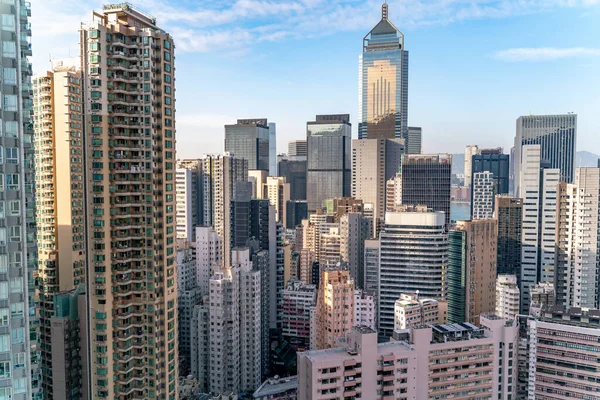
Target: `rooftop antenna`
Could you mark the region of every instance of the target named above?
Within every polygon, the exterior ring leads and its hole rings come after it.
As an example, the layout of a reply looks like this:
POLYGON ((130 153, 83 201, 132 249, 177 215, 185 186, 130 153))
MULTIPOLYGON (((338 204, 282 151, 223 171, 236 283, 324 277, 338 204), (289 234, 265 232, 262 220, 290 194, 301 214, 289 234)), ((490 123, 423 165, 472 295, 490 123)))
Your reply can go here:
POLYGON ((387 20, 388 18, 388 7, 387 0, 384 0, 384 2, 382 6, 382 18, 383 20, 387 20))

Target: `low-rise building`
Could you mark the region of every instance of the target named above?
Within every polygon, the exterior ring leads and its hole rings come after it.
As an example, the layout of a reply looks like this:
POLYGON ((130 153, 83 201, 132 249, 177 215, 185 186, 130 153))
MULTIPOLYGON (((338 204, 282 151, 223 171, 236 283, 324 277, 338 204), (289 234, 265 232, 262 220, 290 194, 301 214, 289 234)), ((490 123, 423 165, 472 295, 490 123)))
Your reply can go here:
POLYGON ((374 296, 362 290, 355 290, 354 297, 354 324, 358 326, 365 326, 376 330, 376 308, 374 296))
POLYGON ((298 383, 297 376, 293 376, 281 378, 276 376, 265 381, 253 394, 253 399, 258 400, 297 400, 297 393, 298 383))

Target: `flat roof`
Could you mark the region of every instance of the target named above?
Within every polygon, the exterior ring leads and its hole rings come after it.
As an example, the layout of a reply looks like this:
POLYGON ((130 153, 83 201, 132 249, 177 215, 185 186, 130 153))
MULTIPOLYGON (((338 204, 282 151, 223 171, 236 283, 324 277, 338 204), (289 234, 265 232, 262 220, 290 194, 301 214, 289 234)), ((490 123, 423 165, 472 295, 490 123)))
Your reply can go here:
POLYGON ((297 376, 289 376, 291 377, 277 378, 270 378, 263 382, 261 386, 254 392, 253 397, 256 398, 264 396, 268 396, 287 392, 293 390, 297 389, 298 383, 297 376))

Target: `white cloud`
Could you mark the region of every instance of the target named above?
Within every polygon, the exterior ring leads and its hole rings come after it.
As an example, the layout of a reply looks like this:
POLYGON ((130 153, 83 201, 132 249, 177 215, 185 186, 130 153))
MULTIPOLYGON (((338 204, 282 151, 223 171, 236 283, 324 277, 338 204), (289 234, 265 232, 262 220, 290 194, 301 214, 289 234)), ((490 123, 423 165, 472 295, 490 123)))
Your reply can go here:
POLYGON ((600 49, 579 47, 567 48, 539 47, 541 48, 515 48, 499 51, 494 54, 494 57, 503 61, 514 62, 527 61, 531 62, 536 61, 543 61, 579 57, 600 56, 600 49))

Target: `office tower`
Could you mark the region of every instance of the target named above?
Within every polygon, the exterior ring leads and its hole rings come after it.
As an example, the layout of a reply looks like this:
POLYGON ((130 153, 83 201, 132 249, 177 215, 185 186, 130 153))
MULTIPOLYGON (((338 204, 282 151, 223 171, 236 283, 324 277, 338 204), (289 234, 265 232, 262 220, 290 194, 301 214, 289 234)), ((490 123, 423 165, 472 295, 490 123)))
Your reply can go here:
POLYGON ((283 319, 282 330, 283 340, 287 341, 296 351, 304 351, 309 349, 310 345, 310 313, 311 307, 314 307, 316 303, 316 286, 305 283, 301 281, 291 281, 283 292, 283 319))
POLYGON ((315 332, 315 347, 310 347, 316 349, 323 349, 335 347, 336 340, 344 337, 350 330, 354 324, 354 282, 350 277, 349 272, 344 270, 332 270, 322 270, 317 294, 316 319, 316 327, 311 327, 311 332, 315 332))
POLYGON ((399 185, 397 191, 397 200, 398 204, 409 205, 422 205, 426 206, 434 211, 441 211, 445 213, 445 223, 450 224, 450 197, 451 175, 451 155, 447 154, 442 154, 438 155, 403 155, 401 168, 397 175, 396 185, 399 185))
POLYGON ((408 126, 408 134, 406 150, 406 154, 422 154, 422 127, 412 127, 408 126))
POLYGON ((497 274, 517 275, 517 282, 520 282, 521 266, 521 247, 522 225, 522 213, 523 203, 522 199, 513 198, 506 195, 496 196, 494 216, 498 223, 497 254, 497 274))
POLYGON ((359 139, 390 138, 403 138, 408 145, 408 79, 409 55, 404 46, 404 36, 391 22, 388 18, 388 3, 383 3, 382 8, 382 20, 363 38, 363 51, 359 58, 359 101, 358 118, 359 124, 358 135, 359 139))
POLYGON ((246 159, 248 164, 248 170, 260 170, 269 171, 270 157, 270 146, 269 142, 270 136, 270 129, 266 118, 261 119, 238 119, 236 124, 225 125, 225 152, 228 152, 237 158, 246 159))
POLYGON ((102 12, 93 14, 93 21, 81 27, 80 40, 83 74, 85 150, 88 172, 87 186, 89 210, 87 220, 90 231, 88 235, 88 276, 94 277, 88 288, 89 308, 93 321, 89 334, 92 383, 91 391, 94 398, 166 398, 177 396, 178 355, 177 340, 175 221, 175 131, 174 44, 171 36, 155 24, 156 20, 127 4, 106 5, 102 12))
POLYGON ((366 292, 374 295, 376 304, 378 307, 379 277, 379 255, 380 243, 378 239, 370 239, 364 241, 364 274, 363 279, 364 285, 362 289, 366 292))
POLYGON ((308 217, 308 205, 306 201, 298 200, 289 200, 285 203, 286 211, 286 218, 285 225, 286 229, 293 229, 302 224, 302 220, 309 218, 308 217))
POLYGON ((510 166, 509 155, 502 153, 502 148, 495 148, 493 149, 479 149, 478 154, 472 155, 471 162, 471 169, 472 175, 478 172, 483 172, 487 171, 493 173, 494 187, 494 194, 506 194, 510 193, 509 188, 509 168, 510 166))
POLYGON ((278 169, 279 175, 285 178, 287 183, 290 185, 290 200, 306 200, 307 186, 307 157, 296 157, 297 159, 290 157, 281 159, 278 163, 278 169))
POLYGON ((290 198, 290 185, 286 181, 284 177, 268 177, 263 187, 263 194, 262 198, 268 199, 271 205, 275 206, 275 211, 276 221, 282 224, 286 224, 286 203, 290 198))
POLYGON ((211 227, 196 227, 196 284, 200 289, 202 297, 209 294, 209 280, 212 275, 224 267, 223 256, 223 238, 211 227))
POLYGON ((372 227, 372 219, 364 217, 361 213, 352 212, 342 215, 340 222, 340 254, 341 260, 346 265, 350 272, 352 278, 355 282, 356 286, 360 288, 364 288, 364 244, 366 240, 372 237, 373 228, 372 227))
POLYGON ((262 199, 264 194, 264 186, 267 180, 268 175, 268 171, 262 170, 248 170, 248 182, 250 182, 252 186, 251 197, 253 198, 262 199))
POLYGON ((599 308, 599 290, 600 268, 598 259, 599 247, 599 234, 600 168, 577 168, 575 172, 575 179, 574 184, 560 183, 558 214, 557 249, 556 291, 557 303, 566 307, 599 308))
POLYGON ((373 205, 375 220, 375 229, 382 224, 385 215, 386 195, 386 182, 396 174, 400 165, 402 156, 405 150, 403 140, 399 139, 393 139, 378 138, 374 139, 360 139, 352 141, 352 198, 359 199, 364 203, 369 203, 373 205))
POLYGON ((520 291, 521 295, 521 313, 526 314, 530 303, 530 295, 529 288, 539 282, 554 282, 555 257, 557 210, 557 193, 560 180, 560 169, 547 169, 541 161, 541 145, 524 145, 522 149, 520 184, 523 199, 521 248, 522 252, 521 263, 520 291))
POLYGON ((248 182, 239 182, 235 184, 235 194, 231 200, 230 229, 231 234, 230 243, 231 249, 245 247, 249 246, 250 234, 250 211, 251 207, 250 203, 251 199, 251 190, 252 185, 248 182))
POLYGON ((268 123, 269 133, 269 176, 277 176, 277 157, 276 134, 276 124, 272 122, 268 123))
POLYGON ((307 197, 309 213, 320 208, 324 200, 333 198, 350 196, 351 168, 351 127, 348 114, 341 115, 317 115, 315 121, 307 122, 307 149, 308 153, 307 166, 307 197))
POLYGON ((288 142, 288 154, 286 154, 290 157, 307 157, 307 141, 305 140, 293 140, 288 142))
POLYGON ((472 157, 477 154, 479 154, 479 149, 477 145, 467 145, 465 149, 464 158, 464 186, 471 187, 472 169, 472 157))
POLYGON ((476 220, 485 219, 489 219, 493 217, 494 205, 494 187, 493 174, 488 171, 483 172, 474 172, 472 178, 472 183, 471 190, 472 194, 471 203, 471 219, 476 220))
POLYGON ((506 319, 514 319, 519 313, 520 296, 517 278, 515 275, 498 275, 496 282, 496 299, 495 314, 500 317, 506 319))
POLYGON ((416 326, 442 324, 447 322, 447 310, 444 306, 444 302, 440 302, 434 299, 420 298, 418 293, 402 293, 395 303, 394 310, 394 330, 405 330, 416 326))
POLYGON ((177 238, 184 239, 190 241, 195 241, 195 227, 203 225, 202 217, 203 215, 202 192, 202 173, 200 160, 195 159, 193 160, 178 160, 176 174, 176 226, 177 238))
POLYGON ((446 277, 448 306, 448 318, 450 323, 470 322, 479 325, 479 315, 493 313, 495 309, 496 268, 497 224, 496 220, 488 219, 487 220, 465 221, 457 221, 457 225, 449 233, 449 252, 446 277))
POLYGON ((444 269, 448 262, 448 235, 445 231, 445 217, 443 213, 429 210, 424 207, 404 207, 402 211, 386 213, 384 230, 380 234, 380 241, 378 305, 378 322, 380 335, 391 335, 394 327, 394 308, 395 302, 401 294, 419 291, 419 295, 430 298, 439 299, 444 298, 444 269))
POLYGON ((513 161, 514 177, 514 193, 515 197, 525 198, 522 186, 521 176, 524 171, 523 164, 525 157, 523 153, 526 145, 540 145, 540 161, 552 169, 560 170, 559 180, 571 183, 574 176, 577 128, 577 114, 565 114, 563 115, 538 115, 522 116, 517 119, 513 161))
POLYGON ((597 355, 600 351, 600 310, 596 309, 584 310, 578 307, 572 308, 546 306, 541 309, 540 317, 528 319, 529 354, 528 365, 529 376, 528 383, 528 399, 563 399, 582 398, 590 396, 594 398, 600 390, 600 382, 593 377, 600 366, 597 355))
POLYGON ((372 329, 376 329, 376 308, 375 299, 373 295, 358 289, 354 291, 354 325, 367 327, 372 329))
POLYGON ((201 294, 200 289, 196 283, 196 274, 195 243, 189 242, 183 239, 177 239, 177 279, 178 283, 177 290, 178 324, 178 348, 180 359, 179 371, 181 375, 187 375, 191 361, 191 325, 194 308, 201 299, 201 294))
POLYGON ((411 329, 410 342, 396 341, 378 344, 378 331, 357 325, 349 332, 345 346, 324 350, 312 350, 298 354, 298 400, 306 400, 326 397, 374 399, 406 398, 417 399, 444 398, 450 394, 466 398, 509 399, 515 398, 516 357, 517 327, 513 321, 506 321, 495 316, 484 316, 481 328, 468 323, 448 325, 419 326, 411 329))
MULTIPOLYGON (((37 166, 35 177, 37 201, 37 244, 38 274, 41 281, 38 287, 40 308, 39 319, 39 332, 41 356, 42 388, 49 397, 66 398, 71 393, 79 395, 88 388, 88 382, 83 382, 81 372, 82 361, 78 351, 66 355, 66 364, 60 366, 52 356, 54 342, 64 342, 64 338, 53 337, 53 333, 71 333, 71 327, 78 327, 78 320, 70 321, 67 312, 63 330, 52 330, 51 321, 55 314, 55 297, 60 296, 69 304, 73 303, 77 315, 77 295, 85 291, 86 280, 85 267, 85 219, 78 217, 84 214, 85 206, 83 182, 84 177, 83 150, 81 119, 81 72, 75 68, 60 64, 33 80, 34 96, 35 161, 37 166), (68 382, 53 380, 54 373, 70 378, 68 382), (71 364, 79 367, 71 369, 71 364)), ((18 163, 21 157, 19 148, 10 146, 0 150, 0 164, 5 164, 5 170, 18 163)), ((22 202, 16 196, 7 202, 0 201, 0 217, 5 218, 19 215, 22 202)), ((6 246, 6 228, 2 228, 0 240, 2 246, 6 246)), ((2 175, 0 185, 9 195, 17 188, 7 189, 2 175)), ((86 313, 85 305, 81 310, 81 322, 85 325, 86 313)), ((21 303, 20 307, 22 316, 25 303, 21 303)), ((12 236, 15 228, 11 227, 8 233, 12 236)), ((7 255, 0 255, 6 261, 7 255)), ((6 270, 8 264, 2 263, 6 270)))
POLYGON ((248 161, 225 152, 223 155, 209 155, 205 156, 201 159, 203 171, 203 193, 204 215, 203 219, 205 226, 213 226, 217 234, 223 238, 223 249, 222 253, 225 267, 230 264, 231 240, 232 235, 231 230, 231 205, 236 193, 236 188, 247 188, 244 186, 237 186, 236 183, 248 181, 248 161))

